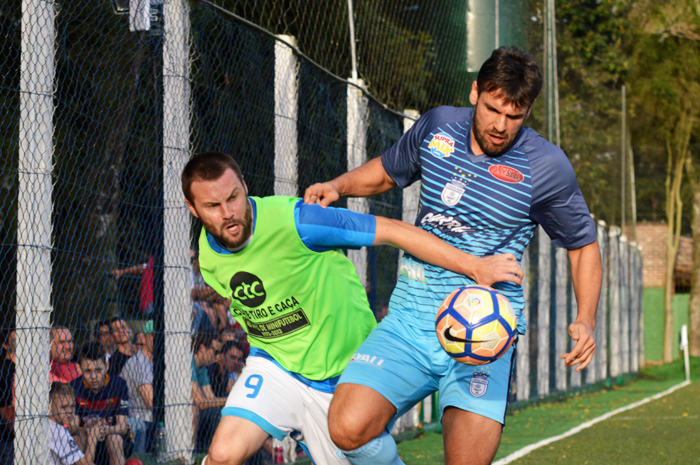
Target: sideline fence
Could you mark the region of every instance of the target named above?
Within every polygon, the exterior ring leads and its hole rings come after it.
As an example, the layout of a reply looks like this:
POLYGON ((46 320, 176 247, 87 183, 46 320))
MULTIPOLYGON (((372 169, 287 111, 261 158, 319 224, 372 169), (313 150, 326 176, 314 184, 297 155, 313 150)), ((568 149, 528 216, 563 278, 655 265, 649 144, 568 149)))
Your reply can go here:
MULTIPOLYGON (((299 195, 308 184, 336 176, 389 149, 418 115, 407 110, 404 118, 365 95, 360 78, 349 83, 335 79, 289 47, 298 39, 288 36, 270 37, 203 4, 177 0, 156 4, 133 1, 131 15, 116 15, 124 1, 51 3, 41 0, 9 0, 1 18, 0 111, 0 229, 0 292, 6 355, 17 363, 4 362, 0 389, 6 413, 14 410, 15 418, 4 417, 0 426, 5 459, 17 464, 46 463, 48 456, 49 381, 71 379, 71 365, 80 344, 95 341, 112 350, 112 369, 135 348, 149 343, 149 319, 153 320, 152 378, 154 407, 129 421, 135 436, 163 422, 168 446, 155 457, 139 452, 141 460, 191 460, 207 447, 217 421, 216 410, 195 404, 192 392, 192 334, 198 331, 212 331, 229 345, 232 363, 242 363, 248 343, 227 314, 226 303, 207 293, 196 270, 196 229, 181 199, 179 173, 192 153, 212 149, 232 153, 240 162, 252 195, 299 195), (49 329, 64 326, 74 342, 62 344, 66 332, 49 329)), ((526 255, 529 333, 519 342, 514 394, 518 400, 547 395, 638 369, 641 349, 641 265, 638 250, 624 241, 614 227, 608 234, 600 224, 599 237, 606 253, 606 285, 599 309, 599 357, 583 378, 562 369, 557 355, 568 343, 563 333, 575 310, 565 254, 553 251, 545 234, 537 236, 526 255)), ((365 285, 372 309, 381 315, 397 280, 399 254, 391 248, 349 252, 365 285)), ((347 200, 346 207, 412 222, 418 209, 418 186, 366 200, 347 200)), ((253 460, 257 463, 296 459, 294 443, 267 445, 253 460)), ((419 425, 418 408, 399 421, 395 431, 419 425)), ((433 418, 432 402, 424 402, 423 421, 433 418)), ((114 372, 134 379, 135 370, 114 372)))

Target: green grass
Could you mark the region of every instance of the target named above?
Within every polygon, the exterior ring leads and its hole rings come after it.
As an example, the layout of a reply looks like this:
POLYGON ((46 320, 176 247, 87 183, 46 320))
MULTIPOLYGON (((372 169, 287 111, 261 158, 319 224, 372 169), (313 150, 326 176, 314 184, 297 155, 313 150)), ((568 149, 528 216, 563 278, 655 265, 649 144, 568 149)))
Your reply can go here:
MULTIPOLYGON (((663 361, 663 331, 658 329, 664 327, 664 289, 660 288, 645 288, 643 294, 643 304, 645 331, 645 356, 647 361, 663 361)), ((674 341, 679 340, 681 328, 682 324, 688 324, 688 317, 689 294, 685 293, 683 294, 675 294, 673 298, 674 320, 674 341)))
MULTIPOLYGON (((652 463, 645 460, 655 457, 654 463, 698 463, 700 440, 694 446, 686 449, 695 454, 694 460, 685 460, 686 455, 680 443, 688 442, 691 437, 689 428, 694 428, 695 434, 700 433, 700 402, 697 402, 700 386, 692 385, 667 397, 621 414, 622 418, 637 416, 646 418, 621 422, 612 419, 602 422, 579 434, 537 450, 517 463, 559 463, 576 464, 652 463), (640 450, 640 458, 628 462, 628 452, 633 448, 640 450), (646 438, 647 448, 638 447, 632 437, 646 438), (666 416, 677 417, 676 421, 658 419, 666 416), (613 438, 607 444, 602 441, 608 437, 613 438), (680 412, 668 415, 659 412, 680 412), (672 436, 676 441, 665 441, 672 436), (610 451, 618 451, 619 457, 610 451), (601 451, 608 451, 607 456, 601 451)), ((663 391, 684 380, 683 363, 679 360, 671 364, 643 369, 634 380, 622 386, 613 386, 551 402, 543 402, 510 412, 506 420, 506 425, 496 459, 502 458, 528 445, 562 433, 584 422, 616 409, 663 391)), ((444 460, 442 437, 438 432, 420 432, 418 439, 399 443, 399 452, 406 465, 443 464, 444 460)), ((700 358, 691 358, 691 369, 694 381, 700 381, 700 358)))

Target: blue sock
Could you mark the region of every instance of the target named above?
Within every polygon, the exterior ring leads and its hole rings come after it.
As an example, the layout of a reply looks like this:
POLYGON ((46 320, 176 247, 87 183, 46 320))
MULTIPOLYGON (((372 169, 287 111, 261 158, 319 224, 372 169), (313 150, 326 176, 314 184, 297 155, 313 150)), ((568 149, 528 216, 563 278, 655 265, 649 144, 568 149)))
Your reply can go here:
POLYGON ((354 465, 405 465, 399 457, 396 444, 393 438, 389 433, 385 431, 379 436, 373 439, 366 444, 354 450, 348 451, 342 451, 349 461, 354 465))

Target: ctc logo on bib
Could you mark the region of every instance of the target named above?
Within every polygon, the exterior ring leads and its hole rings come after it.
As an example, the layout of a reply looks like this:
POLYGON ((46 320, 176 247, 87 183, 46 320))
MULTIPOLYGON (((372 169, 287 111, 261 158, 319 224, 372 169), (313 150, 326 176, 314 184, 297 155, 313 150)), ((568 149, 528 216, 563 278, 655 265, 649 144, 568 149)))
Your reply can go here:
POLYGON ((244 305, 251 307, 256 307, 261 305, 266 299, 266 293, 261 279, 255 275, 247 272, 237 272, 231 279, 230 284, 233 298, 239 301, 244 305))

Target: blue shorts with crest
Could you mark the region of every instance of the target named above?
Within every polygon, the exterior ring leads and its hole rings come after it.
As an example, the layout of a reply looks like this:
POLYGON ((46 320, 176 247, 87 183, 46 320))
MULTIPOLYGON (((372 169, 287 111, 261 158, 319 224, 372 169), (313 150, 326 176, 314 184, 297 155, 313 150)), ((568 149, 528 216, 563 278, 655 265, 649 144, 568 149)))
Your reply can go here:
POLYGON ((378 392, 397 408, 397 418, 406 412, 414 405, 435 391, 439 391, 439 410, 441 419, 445 408, 451 406, 487 417, 503 424, 508 400, 508 395, 515 356, 515 342, 502 357, 492 363, 480 366, 469 366, 455 361, 443 349, 434 330, 426 330, 406 324, 400 313, 389 313, 360 346, 342 374, 338 384, 349 383, 364 385, 378 392))

